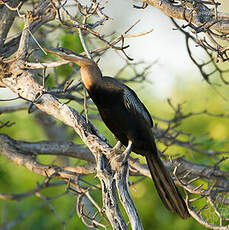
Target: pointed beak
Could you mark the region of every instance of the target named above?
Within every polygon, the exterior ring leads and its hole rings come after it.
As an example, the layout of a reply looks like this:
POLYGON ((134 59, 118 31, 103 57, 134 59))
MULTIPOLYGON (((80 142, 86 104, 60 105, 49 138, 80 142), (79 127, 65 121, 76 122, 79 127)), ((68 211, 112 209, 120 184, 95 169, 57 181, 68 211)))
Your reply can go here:
POLYGON ((44 50, 48 52, 56 55, 65 60, 66 60, 74 62, 77 57, 78 56, 71 51, 63 48, 53 48, 47 49, 49 48, 44 48, 44 50))
POLYGON ((48 52, 56 55, 65 60, 73 62, 78 65, 82 67, 83 66, 91 65, 95 65, 94 61, 83 56, 79 54, 74 53, 72 50, 65 48, 60 47, 56 48, 49 48, 51 49, 44 48, 44 50, 48 52))

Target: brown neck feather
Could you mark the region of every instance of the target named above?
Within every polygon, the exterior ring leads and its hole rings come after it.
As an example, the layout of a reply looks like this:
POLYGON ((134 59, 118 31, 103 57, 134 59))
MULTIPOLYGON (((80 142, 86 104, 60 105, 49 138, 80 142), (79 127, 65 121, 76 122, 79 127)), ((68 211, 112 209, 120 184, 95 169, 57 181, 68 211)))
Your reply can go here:
POLYGON ((89 89, 94 85, 99 84, 100 80, 102 80, 102 74, 99 68, 96 63, 92 60, 88 58, 81 55, 75 53, 65 48, 57 48, 55 49, 47 49, 49 52, 57 55, 63 59, 66 60, 73 62, 81 67, 81 73, 82 79, 87 90, 91 90, 89 89))
POLYGON ((82 79, 87 90, 90 90, 91 87, 96 85, 99 84, 102 79, 102 74, 98 66, 97 66, 95 62, 94 65, 90 65, 84 66, 81 67, 81 73, 82 79))
POLYGON ((73 62, 81 67, 81 73, 82 79, 84 84, 88 91, 94 85, 98 84, 102 78, 102 74, 99 68, 96 63, 92 60, 86 57, 76 54, 72 54, 65 55, 65 54, 61 57, 64 58, 66 60, 72 61, 73 62))
POLYGON ((66 58, 64 58, 68 60, 72 61, 81 67, 95 65, 97 64, 92 60, 88 58, 78 54, 76 54, 70 55, 72 54, 68 55, 68 59, 66 58))

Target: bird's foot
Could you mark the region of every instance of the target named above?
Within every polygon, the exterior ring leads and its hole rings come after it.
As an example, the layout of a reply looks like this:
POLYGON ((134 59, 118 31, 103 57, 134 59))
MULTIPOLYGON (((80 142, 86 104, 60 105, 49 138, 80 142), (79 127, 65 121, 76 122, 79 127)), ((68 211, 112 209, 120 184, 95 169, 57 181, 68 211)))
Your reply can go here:
POLYGON ((115 153, 111 155, 109 159, 109 163, 112 167, 113 169, 117 169, 123 166, 127 161, 126 157, 121 153, 122 154, 115 154, 115 153))
POLYGON ((109 162, 110 162, 112 161, 110 160, 115 161, 115 159, 121 158, 120 157, 122 154, 122 152, 120 148, 121 148, 121 143, 122 142, 118 141, 115 146, 111 149, 111 154, 109 158, 110 159, 109 162))
POLYGON ((125 164, 128 160, 129 156, 131 152, 132 147, 132 143, 130 140, 127 147, 125 150, 122 155, 123 155, 124 159, 123 157, 123 164, 125 164))
MULTIPOLYGON (((126 151, 122 152, 117 148, 114 148, 111 150, 115 151, 111 154, 110 161, 109 159, 110 164, 112 164, 116 163, 121 167, 128 162, 129 155, 131 151, 131 144, 129 144, 125 150, 126 151)), ((115 147, 116 147, 121 144, 117 143, 115 147)))
POLYGON ((132 145, 132 141, 129 141, 128 145, 124 152, 121 152, 120 148, 121 146, 121 142, 118 141, 118 142, 113 148, 110 155, 109 160, 110 165, 115 166, 112 168, 119 168, 123 166, 127 163, 128 163, 128 158, 131 151, 132 145))
POLYGON ((120 149, 122 145, 120 141, 118 141, 114 147, 113 146, 112 151, 116 151, 115 152, 119 150, 120 149))

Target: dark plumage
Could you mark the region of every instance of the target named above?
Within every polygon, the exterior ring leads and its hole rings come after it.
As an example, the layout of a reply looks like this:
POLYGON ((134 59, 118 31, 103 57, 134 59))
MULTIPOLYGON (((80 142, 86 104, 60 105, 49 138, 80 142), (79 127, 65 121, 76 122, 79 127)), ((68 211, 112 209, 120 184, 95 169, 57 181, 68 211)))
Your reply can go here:
POLYGON ((164 167, 159 157, 151 128, 154 126, 150 115, 146 108, 139 99, 135 93, 135 92, 118 80, 110 77, 102 77, 102 74, 95 62, 80 55, 75 54, 68 50, 61 48, 53 50, 49 50, 49 51, 58 55, 64 59, 72 61, 81 66, 81 71, 82 79, 90 96, 96 105, 103 120, 106 125, 121 143, 126 146, 129 144, 132 151, 145 157, 158 193, 166 208, 179 214, 184 219, 188 218, 189 214, 185 203, 169 174, 164 167))

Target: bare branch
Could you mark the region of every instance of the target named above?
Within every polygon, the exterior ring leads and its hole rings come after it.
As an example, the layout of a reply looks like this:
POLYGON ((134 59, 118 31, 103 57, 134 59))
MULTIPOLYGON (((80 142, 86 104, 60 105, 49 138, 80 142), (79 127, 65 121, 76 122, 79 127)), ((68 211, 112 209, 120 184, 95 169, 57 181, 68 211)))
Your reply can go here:
POLYGON ((201 8, 201 4, 198 4, 197 0, 196 2, 196 6, 195 11, 186 7, 185 7, 181 4, 173 4, 176 3, 172 1, 160 0, 142 0, 142 1, 159 9, 169 16, 173 18, 184 20, 186 20, 196 25, 197 26, 202 26, 204 23, 206 28, 210 26, 212 30, 213 29, 219 32, 229 33, 229 16, 227 13, 217 12, 217 21, 215 20, 216 16, 213 11, 205 7, 201 8))

